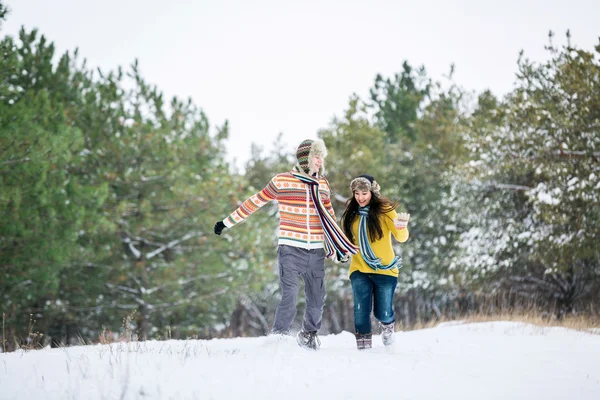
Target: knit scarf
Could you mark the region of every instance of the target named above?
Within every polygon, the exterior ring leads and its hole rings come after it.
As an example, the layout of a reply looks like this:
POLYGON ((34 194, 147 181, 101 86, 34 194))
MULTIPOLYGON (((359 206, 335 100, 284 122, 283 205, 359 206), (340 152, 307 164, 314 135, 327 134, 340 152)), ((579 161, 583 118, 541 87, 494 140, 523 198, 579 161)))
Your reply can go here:
POLYGON ((360 217, 358 231, 358 239, 360 252, 366 264, 374 270, 388 270, 402 267, 402 261, 400 256, 396 256, 389 265, 383 265, 380 258, 377 257, 373 251, 369 241, 367 229, 367 220, 370 207, 368 205, 363 207, 359 207, 358 212, 360 217))
POLYGON ((319 181, 318 179, 299 172, 297 168, 292 171, 292 175, 304 183, 309 184, 310 193, 312 201, 316 209, 322 225, 325 239, 324 244, 327 259, 336 255, 342 258, 349 254, 356 254, 358 249, 345 235, 336 222, 326 209, 320 197, 319 190, 319 181))

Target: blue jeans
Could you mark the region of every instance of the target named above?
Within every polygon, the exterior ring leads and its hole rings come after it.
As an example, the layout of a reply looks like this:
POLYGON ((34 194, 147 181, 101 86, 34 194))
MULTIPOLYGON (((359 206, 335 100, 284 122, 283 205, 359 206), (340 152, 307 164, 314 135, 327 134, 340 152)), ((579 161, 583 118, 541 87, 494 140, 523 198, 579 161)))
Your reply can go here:
POLYGON ((368 274, 356 271, 350 275, 354 298, 354 315, 355 333, 364 334, 372 333, 370 316, 372 309, 376 319, 385 325, 395 321, 395 314, 393 308, 393 296, 398 281, 397 277, 378 274, 368 274))

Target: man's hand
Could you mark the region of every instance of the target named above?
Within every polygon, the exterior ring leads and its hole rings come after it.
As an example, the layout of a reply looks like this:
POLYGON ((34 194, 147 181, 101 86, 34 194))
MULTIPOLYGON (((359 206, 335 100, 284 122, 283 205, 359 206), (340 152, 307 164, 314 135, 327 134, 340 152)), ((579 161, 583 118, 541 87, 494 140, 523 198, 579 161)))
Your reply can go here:
POLYGON ((410 214, 406 213, 399 213, 397 219, 394 220, 394 224, 396 228, 396 229, 400 230, 406 228, 409 220, 410 218, 410 214))
POLYGON ((222 221, 218 221, 214 226, 214 233, 218 235, 222 235, 221 234, 224 228, 226 228, 225 224, 222 221))
POLYGON ((336 257, 337 261, 343 263, 347 263, 349 261, 350 257, 347 255, 341 255, 338 253, 336 253, 336 257))

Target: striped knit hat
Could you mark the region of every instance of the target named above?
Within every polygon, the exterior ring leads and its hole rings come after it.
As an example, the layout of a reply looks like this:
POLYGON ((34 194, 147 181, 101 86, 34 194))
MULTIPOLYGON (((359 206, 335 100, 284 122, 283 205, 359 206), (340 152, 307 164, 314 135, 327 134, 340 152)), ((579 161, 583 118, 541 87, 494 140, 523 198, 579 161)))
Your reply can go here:
POLYGON ((306 139, 300 143, 297 149, 296 156, 297 156, 298 164, 302 171, 310 175, 315 172, 319 172, 321 175, 324 174, 324 160, 327 155, 327 150, 324 142, 320 139, 306 139), (318 156, 322 157, 323 161, 322 165, 319 171, 314 170, 314 166, 310 164, 314 156, 318 156))

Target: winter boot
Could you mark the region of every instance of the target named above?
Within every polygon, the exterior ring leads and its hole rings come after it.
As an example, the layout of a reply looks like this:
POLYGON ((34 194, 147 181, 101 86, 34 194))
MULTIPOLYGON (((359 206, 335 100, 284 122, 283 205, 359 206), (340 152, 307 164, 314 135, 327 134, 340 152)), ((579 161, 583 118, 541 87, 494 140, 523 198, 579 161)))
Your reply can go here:
POLYGON ((356 338, 357 347, 359 350, 370 349, 372 348, 372 335, 371 333, 367 334, 361 334, 357 333, 355 334, 356 338))
POLYGON ((316 331, 306 332, 308 331, 301 330, 297 335, 297 341, 298 345, 304 348, 314 350, 318 350, 321 344, 316 331))
POLYGON ((381 333, 382 341, 385 346, 389 346, 393 344, 394 340, 395 326, 395 322, 393 322, 389 324, 380 324, 381 326, 381 333))

